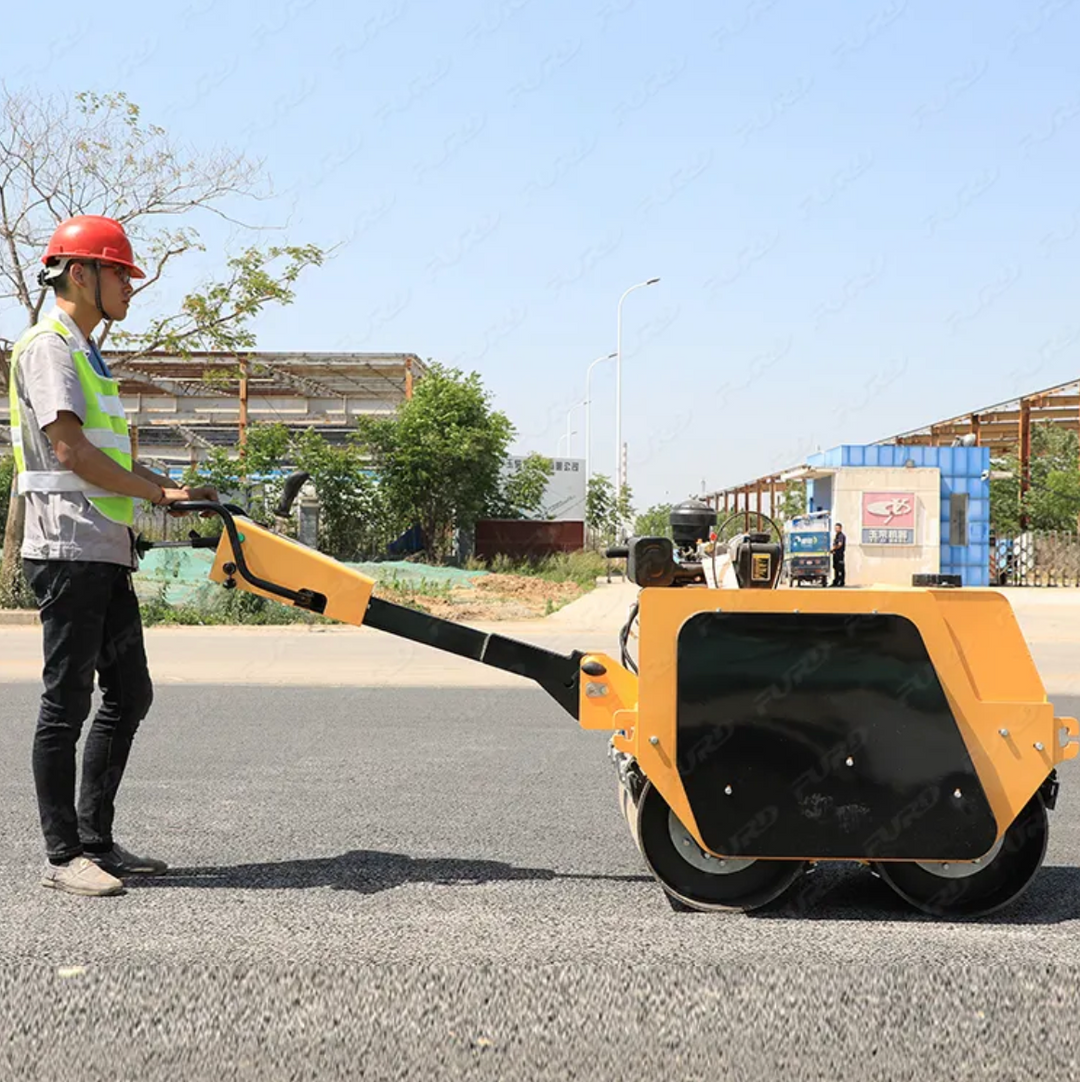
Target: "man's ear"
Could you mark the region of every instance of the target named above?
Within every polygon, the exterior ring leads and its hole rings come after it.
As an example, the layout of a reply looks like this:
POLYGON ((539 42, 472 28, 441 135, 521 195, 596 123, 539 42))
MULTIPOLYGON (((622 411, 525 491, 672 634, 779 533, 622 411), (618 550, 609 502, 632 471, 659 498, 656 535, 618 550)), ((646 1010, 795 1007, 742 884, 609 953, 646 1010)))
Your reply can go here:
POLYGON ((76 286, 85 287, 87 284, 87 276, 88 272, 85 264, 77 262, 71 262, 68 267, 68 277, 76 286))

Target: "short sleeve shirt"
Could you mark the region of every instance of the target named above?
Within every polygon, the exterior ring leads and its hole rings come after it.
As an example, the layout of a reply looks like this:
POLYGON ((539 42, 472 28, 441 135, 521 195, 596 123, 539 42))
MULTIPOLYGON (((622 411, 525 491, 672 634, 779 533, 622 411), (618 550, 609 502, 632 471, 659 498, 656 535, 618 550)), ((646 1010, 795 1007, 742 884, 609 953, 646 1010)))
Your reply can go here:
POLYGON ((836 556, 843 557, 846 549, 846 537, 843 532, 840 532, 835 535, 836 556))
MULTIPOLYGON (((21 554, 26 559, 106 562, 136 568, 133 530, 102 515, 81 492, 26 494, 26 520, 21 554)), ((22 435, 28 468, 62 470, 44 428, 66 410, 86 422, 86 400, 65 339, 53 333, 39 334, 20 354, 16 366, 16 390, 22 415, 22 435)), ((70 317, 57 306, 47 316, 63 323, 74 335, 75 341, 102 374, 109 374, 104 362, 70 317)))

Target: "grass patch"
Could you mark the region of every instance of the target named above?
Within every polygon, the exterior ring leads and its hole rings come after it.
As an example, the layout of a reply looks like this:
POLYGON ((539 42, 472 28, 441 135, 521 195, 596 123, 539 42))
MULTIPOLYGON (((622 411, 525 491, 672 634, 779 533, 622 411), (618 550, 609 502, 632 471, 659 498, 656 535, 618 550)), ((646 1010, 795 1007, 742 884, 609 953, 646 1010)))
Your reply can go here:
POLYGON ((230 625, 263 626, 301 624, 333 624, 337 622, 314 613, 237 589, 228 590, 216 585, 192 601, 174 604, 168 600, 168 584, 162 584, 154 596, 143 601, 140 606, 144 626, 197 626, 230 625))
MULTIPOLYGON (((202 626, 223 625, 268 626, 303 624, 333 625, 339 622, 288 604, 268 599, 241 589, 226 590, 216 583, 203 587, 192 601, 176 602, 169 601, 169 583, 162 583, 155 594, 140 604, 144 626, 202 626)), ((380 574, 376 580, 375 593, 390 601, 423 612, 431 611, 423 604, 423 598, 451 600, 450 584, 424 578, 416 579, 402 577, 395 571, 389 574, 380 574)))
POLYGON ((381 572, 376 576, 375 593, 387 600, 424 613, 430 613, 430 608, 423 603, 424 598, 448 601, 452 599, 452 585, 448 582, 431 579, 402 576, 395 569, 389 573, 381 572))
POLYGON ((606 575, 608 568, 608 560, 599 553, 588 550, 580 550, 570 553, 557 553, 536 561, 514 560, 502 554, 489 561, 470 559, 465 567, 470 570, 484 570, 497 574, 506 574, 533 577, 556 583, 571 582, 586 590, 595 588, 597 578, 606 575))

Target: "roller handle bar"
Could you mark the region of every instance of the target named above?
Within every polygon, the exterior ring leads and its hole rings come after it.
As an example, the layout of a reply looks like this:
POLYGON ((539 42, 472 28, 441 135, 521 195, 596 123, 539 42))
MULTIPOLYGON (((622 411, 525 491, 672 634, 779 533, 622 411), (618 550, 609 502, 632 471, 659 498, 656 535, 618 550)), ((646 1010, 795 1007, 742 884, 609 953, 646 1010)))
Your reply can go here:
POLYGON ((293 602, 296 606, 320 613, 325 610, 326 600, 324 595, 308 590, 295 591, 256 576, 249 568, 245 560, 234 516, 247 517, 247 511, 235 505, 205 500, 181 500, 168 505, 170 510, 181 512, 213 512, 221 518, 230 542, 235 569, 249 583, 266 592, 293 602))
MULTIPOLYGON (((575 650, 566 656, 534 645, 495 634, 487 633, 447 620, 421 613, 379 598, 370 598, 363 622, 368 626, 525 677, 534 681, 575 719, 579 717, 579 672, 583 653, 575 650)), ((326 595, 308 590, 294 591, 255 576, 245 562, 234 515, 247 516, 241 508, 212 501, 188 500, 170 504, 176 511, 209 511, 221 516, 232 549, 235 569, 246 581, 268 593, 290 600, 297 606, 322 613, 326 606, 326 595)))

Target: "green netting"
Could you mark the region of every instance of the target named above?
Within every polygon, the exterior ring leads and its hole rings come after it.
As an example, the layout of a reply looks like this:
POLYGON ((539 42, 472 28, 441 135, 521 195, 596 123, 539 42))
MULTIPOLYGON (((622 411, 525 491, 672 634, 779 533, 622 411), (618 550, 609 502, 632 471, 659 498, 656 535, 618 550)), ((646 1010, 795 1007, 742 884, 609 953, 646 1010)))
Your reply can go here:
MULTIPOLYGON (((207 550, 172 549, 149 551, 142 560, 134 579, 137 595, 144 600, 158 595, 163 584, 167 587, 166 599, 172 604, 195 604, 221 587, 209 581, 208 575, 214 559, 214 552, 207 550)), ((395 579, 400 583, 418 585, 425 581, 447 587, 472 585, 475 579, 488 573, 481 570, 471 571, 450 567, 435 566, 405 561, 345 563, 378 581, 395 579)))

